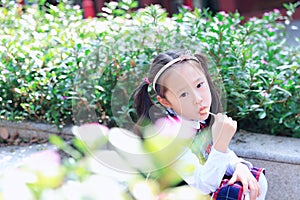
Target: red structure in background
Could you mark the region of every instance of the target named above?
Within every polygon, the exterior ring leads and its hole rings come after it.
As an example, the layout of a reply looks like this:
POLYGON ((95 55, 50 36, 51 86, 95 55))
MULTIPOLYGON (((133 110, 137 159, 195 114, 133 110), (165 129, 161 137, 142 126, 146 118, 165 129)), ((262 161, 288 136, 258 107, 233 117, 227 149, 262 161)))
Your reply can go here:
MULTIPOLYGON (((217 5, 217 9, 228 12, 233 12, 237 11, 247 19, 253 16, 258 16, 256 17, 262 16, 264 12, 271 11, 275 9, 275 8, 279 10, 285 15, 285 10, 282 5, 285 3, 292 3, 298 1, 296 0, 247 0, 216 0, 214 1, 217 5)), ((194 0, 173 1, 169 0, 160 1, 162 0, 139 0, 139 7, 144 7, 148 5, 155 4, 159 4, 166 9, 168 13, 172 14, 175 12, 179 2, 183 2, 183 4, 191 8, 195 7, 194 6, 194 0)), ((91 17, 95 17, 97 13, 101 12, 105 2, 109 2, 109 0, 82 0, 82 5, 84 12, 84 18, 91 17)), ((297 8, 295 14, 293 15, 294 19, 300 19, 300 8, 297 8)), ((202 6, 213 0, 199 0, 202 4, 202 6)))
MULTIPOLYGON (((243 16, 247 19, 254 16, 259 17, 263 15, 263 13, 277 9, 284 15, 286 14, 286 10, 283 6, 284 3, 294 3, 298 1, 296 0, 263 0, 265 1, 259 0, 242 0, 244 1, 236 0, 218 0, 219 8, 219 10, 222 10, 228 12, 233 12, 237 11, 243 16)), ((298 7, 295 12, 293 16, 293 19, 300 19, 300 7, 298 7)))
POLYGON ((195 7, 193 5, 193 0, 185 0, 185 5, 191 8, 195 7))
POLYGON ((82 6, 84 18, 91 18, 96 17, 95 7, 94 6, 94 2, 91 0, 82 0, 82 6))
MULTIPOLYGON (((93 17, 95 17, 98 12, 99 14, 102 10, 102 8, 105 4, 105 2, 109 2, 109 0, 82 0, 82 7, 84 14, 84 18, 93 17)), ((175 10, 174 6, 176 6, 177 5, 173 2, 175 1, 167 0, 162 1, 160 0, 139 0, 139 7, 144 7, 148 5, 155 4, 159 4, 166 9, 168 13, 172 14, 175 10)), ((191 8, 193 8, 193 0, 185 0, 183 4, 191 8)))

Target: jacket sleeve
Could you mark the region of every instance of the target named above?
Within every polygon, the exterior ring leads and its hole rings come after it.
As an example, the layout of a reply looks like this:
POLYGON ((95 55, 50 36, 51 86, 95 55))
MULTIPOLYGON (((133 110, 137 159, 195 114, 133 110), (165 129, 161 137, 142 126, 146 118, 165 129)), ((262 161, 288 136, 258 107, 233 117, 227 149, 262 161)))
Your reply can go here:
POLYGON ((184 180, 186 182, 191 186, 198 188, 203 194, 209 194, 215 191, 219 186, 226 171, 230 164, 231 158, 231 154, 229 150, 225 153, 220 152, 216 150, 212 146, 212 149, 209 155, 207 160, 204 165, 200 165, 199 161, 195 154, 193 154, 191 150, 187 150, 183 156, 178 160, 175 165, 175 169, 184 180))
POLYGON ((232 150, 228 149, 228 151, 230 155, 230 163, 226 171, 226 175, 230 175, 229 176, 233 174, 235 170, 235 167, 237 163, 242 163, 246 165, 249 169, 253 168, 253 165, 249 162, 243 159, 238 157, 232 150))

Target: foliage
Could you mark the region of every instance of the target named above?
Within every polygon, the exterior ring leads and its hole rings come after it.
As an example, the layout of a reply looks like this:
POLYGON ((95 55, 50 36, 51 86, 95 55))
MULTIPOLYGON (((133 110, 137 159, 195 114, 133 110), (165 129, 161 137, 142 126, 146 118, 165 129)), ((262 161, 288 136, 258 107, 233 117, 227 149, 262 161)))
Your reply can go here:
MULTIPOLYGON (((277 9, 271 12, 266 13, 260 18, 253 17, 241 24, 243 17, 236 13, 230 13, 220 12, 213 16, 208 13, 197 10, 191 13, 184 10, 177 16, 176 20, 189 27, 189 35, 196 37, 201 41, 201 49, 211 56, 212 64, 217 68, 222 77, 226 92, 227 98, 227 112, 235 118, 240 119, 240 128, 255 131, 276 134, 299 136, 300 130, 299 105, 300 99, 299 90, 300 86, 299 77, 300 71, 299 64, 299 45, 292 47, 286 43, 287 26, 290 22, 292 14, 295 9, 299 3, 284 6, 288 9, 287 16, 283 16, 277 9), (253 125, 249 125, 249 121, 253 125)), ((295 41, 299 44, 299 38, 295 41)))
POLYGON ((54 123, 61 127, 69 123, 79 124, 92 121, 97 121, 110 127, 118 126, 130 129, 136 118, 131 106, 134 89, 147 74, 150 62, 159 52, 169 49, 188 49, 193 52, 202 51, 210 57, 212 68, 219 71, 226 93, 226 101, 224 105, 228 114, 239 120, 240 128, 264 133, 300 137, 299 100, 299 56, 299 45, 288 46, 285 38, 287 26, 297 4, 285 5, 288 10, 286 17, 276 10, 265 14, 260 18, 252 18, 244 22, 239 13, 228 13, 220 12, 213 16, 209 12, 196 9, 192 12, 182 9, 179 14, 169 19, 165 10, 156 5, 152 5, 144 9, 135 10, 136 2, 130 0, 118 3, 112 2, 108 3, 100 18, 82 20, 82 12, 78 7, 74 7, 62 2, 58 6, 46 8, 35 6, 19 9, 17 5, 11 2, 0 8, 0 50, 0 115, 2 119, 24 119, 54 123), (249 120, 255 125, 249 127, 249 120))

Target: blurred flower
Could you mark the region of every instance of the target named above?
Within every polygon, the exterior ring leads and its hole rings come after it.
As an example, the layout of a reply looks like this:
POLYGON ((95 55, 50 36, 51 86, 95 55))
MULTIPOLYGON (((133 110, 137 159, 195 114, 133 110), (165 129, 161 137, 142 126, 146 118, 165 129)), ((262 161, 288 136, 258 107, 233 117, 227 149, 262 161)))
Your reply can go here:
POLYGON ((225 11, 221 11, 218 13, 224 16, 224 17, 228 17, 229 16, 228 13, 225 12, 225 11))
POLYGON ((107 141, 107 136, 109 129, 105 126, 102 125, 98 123, 89 123, 79 126, 73 126, 72 130, 73 134, 81 140, 84 144, 87 149, 88 147, 88 150, 92 150, 96 148, 101 148, 107 141))
POLYGON ((78 10, 80 10, 80 6, 79 5, 75 5, 74 4, 73 9, 78 10))
POLYGON ((182 7, 187 10, 190 11, 192 11, 192 8, 191 7, 187 5, 183 5, 182 7))
POLYGON ((259 93, 262 95, 260 96, 267 97, 268 97, 268 93, 264 91, 263 91, 259 93))
POLYGON ((3 177, 1 177, 1 183, 0 181, 2 195, 3 199, 7 200, 24 199, 34 199, 33 195, 27 185, 27 184, 32 182, 35 181, 35 176, 32 174, 15 168, 15 169, 8 170, 3 173, 3 177))
POLYGON ((186 150, 189 146, 193 140, 195 135, 195 129, 192 128, 190 123, 184 120, 177 118, 173 118, 163 118, 157 121, 153 127, 149 127, 145 132, 144 141, 144 145, 145 149, 149 152, 149 156, 151 156, 156 162, 156 168, 160 169, 168 166, 179 158, 186 150))
POLYGON ((60 157, 58 153, 53 150, 45 150, 33 154, 27 159, 24 160, 24 164, 21 166, 22 170, 26 171, 31 172, 36 175, 36 179, 33 183, 39 185, 39 187, 43 187, 48 188, 46 187, 54 188, 60 185, 63 180, 63 178, 64 174, 60 165, 60 157))
POLYGON ((130 190, 132 194, 135 198, 136 199, 150 200, 157 199, 156 197, 160 191, 159 184, 155 181, 150 179, 148 180, 136 180, 132 185, 130 188, 130 190))
POLYGON ((198 189, 188 186, 180 186, 182 187, 177 187, 166 190, 160 194, 158 199, 161 200, 170 200, 168 199, 177 200, 185 199, 194 200, 209 200, 211 199, 210 195, 204 195, 200 193, 198 189))
POLYGON ((268 62, 266 60, 262 59, 261 58, 261 63, 264 64, 268 64, 268 62))
POLYGON ((80 189, 82 193, 82 198, 80 199, 96 199, 94 200, 103 199, 113 199, 115 200, 122 199, 123 190, 120 186, 116 180, 114 180, 107 176, 99 175, 92 175, 82 182, 80 189))
POLYGON ((10 72, 6 69, 3 69, 2 72, 2 74, 8 74, 10 72))
POLYGON ((271 27, 269 27, 268 30, 270 32, 274 32, 275 30, 271 27))

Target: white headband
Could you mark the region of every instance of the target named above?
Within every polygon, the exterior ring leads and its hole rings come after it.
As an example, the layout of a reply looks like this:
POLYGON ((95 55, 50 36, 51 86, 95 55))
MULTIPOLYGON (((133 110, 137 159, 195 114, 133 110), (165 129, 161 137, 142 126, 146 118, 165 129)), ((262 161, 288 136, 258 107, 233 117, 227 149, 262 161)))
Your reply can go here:
POLYGON ((194 61, 199 62, 199 60, 194 56, 187 55, 183 55, 177 58, 172 60, 163 66, 158 72, 154 78, 153 83, 153 87, 154 91, 156 91, 155 89, 155 85, 158 79, 164 71, 174 64, 178 62, 181 62, 185 60, 196 60, 194 61))

